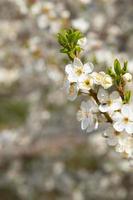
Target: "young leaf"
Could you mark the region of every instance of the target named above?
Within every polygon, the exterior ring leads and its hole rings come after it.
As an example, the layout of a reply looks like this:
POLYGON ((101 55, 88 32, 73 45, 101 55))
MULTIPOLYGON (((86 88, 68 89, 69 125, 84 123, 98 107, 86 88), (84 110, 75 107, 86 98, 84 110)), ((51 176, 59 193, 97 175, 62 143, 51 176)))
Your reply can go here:
POLYGON ((131 96, 131 91, 126 91, 124 95, 124 103, 129 103, 131 96))
POLYGON ((114 68, 115 72, 117 75, 121 75, 122 71, 120 63, 118 59, 115 59, 114 64, 114 68))
POLYGON ((127 73, 128 69, 128 61, 126 61, 125 60, 124 65, 122 69, 122 74, 125 75, 123 74, 127 73))

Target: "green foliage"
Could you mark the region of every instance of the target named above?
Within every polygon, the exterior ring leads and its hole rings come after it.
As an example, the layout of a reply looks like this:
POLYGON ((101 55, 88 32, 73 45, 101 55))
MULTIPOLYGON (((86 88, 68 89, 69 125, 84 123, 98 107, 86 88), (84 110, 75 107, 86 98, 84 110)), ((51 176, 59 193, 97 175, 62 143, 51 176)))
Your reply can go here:
POLYGON ((61 31, 57 36, 58 40, 59 43, 62 47, 60 51, 62 53, 63 53, 67 54, 70 59, 73 60, 75 56, 76 55, 80 53, 82 49, 81 48, 78 44, 77 45, 79 39, 83 38, 83 34, 80 31, 76 30, 75 30, 71 28, 71 29, 61 31))
POLYGON ((122 102, 126 103, 130 103, 129 102, 131 98, 131 91, 126 91, 124 95, 124 101, 122 102))
POLYGON ((115 78, 115 74, 112 69, 112 67, 108 68, 107 69, 107 74, 111 76, 113 78, 115 78))
POLYGON ((127 74, 128 68, 128 63, 129 62, 125 61, 123 67, 121 65, 118 59, 115 59, 113 68, 111 67, 107 69, 107 74, 108 74, 112 77, 116 84, 118 86, 122 84, 124 84, 123 76, 126 72, 127 74))

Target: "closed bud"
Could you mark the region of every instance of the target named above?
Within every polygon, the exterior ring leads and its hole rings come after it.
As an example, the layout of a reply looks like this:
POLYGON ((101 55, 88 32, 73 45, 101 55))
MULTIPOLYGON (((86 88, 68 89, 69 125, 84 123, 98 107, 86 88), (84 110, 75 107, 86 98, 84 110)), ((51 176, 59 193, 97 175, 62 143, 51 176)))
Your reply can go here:
POLYGON ((131 82, 132 80, 132 75, 130 73, 126 73, 123 75, 123 79, 128 82, 131 82))

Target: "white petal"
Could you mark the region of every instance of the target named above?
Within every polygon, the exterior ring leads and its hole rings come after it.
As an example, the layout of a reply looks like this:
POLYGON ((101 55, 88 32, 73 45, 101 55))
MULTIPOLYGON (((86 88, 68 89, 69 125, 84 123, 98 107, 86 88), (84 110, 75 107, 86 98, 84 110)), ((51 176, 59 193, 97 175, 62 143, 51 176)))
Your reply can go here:
POLYGON ((121 112, 124 117, 129 117, 131 113, 131 111, 129 105, 126 104, 122 106, 121 112))
POLYGON ((95 121, 93 116, 91 116, 88 118, 89 122, 87 129, 87 133, 88 131, 89 133, 93 131, 94 129, 95 131, 95 121))
POLYGON ((125 126, 121 121, 119 121, 115 123, 114 124, 113 126, 116 131, 120 132, 124 130, 125 126))
POLYGON ((94 65, 93 64, 88 62, 89 63, 87 63, 82 67, 84 68, 84 72, 87 74, 92 72, 94 68, 94 65))
POLYGON ((112 100, 121 98, 120 97, 120 96, 118 92, 116 91, 112 92, 110 95, 110 99, 112 100))
POLYGON ((99 110, 104 113, 104 112, 108 112, 109 111, 109 107, 106 103, 105 105, 101 104, 99 107, 99 110))
POLYGON ((77 82, 77 78, 73 72, 72 73, 68 75, 68 80, 72 83, 77 82))
POLYGON ((77 119, 78 121, 82 121, 83 119, 82 111, 80 109, 77 113, 77 119))
POLYGON ((81 125, 81 129, 84 130, 88 127, 89 123, 89 122, 88 118, 86 118, 82 120, 81 125))
POLYGON ((108 92, 102 88, 100 88, 97 95, 98 100, 102 103, 106 103, 109 98, 108 92))
POLYGON ((74 61, 73 65, 75 66, 73 67, 83 67, 83 65, 79 58, 75 58, 74 61))
POLYGON ((123 117, 121 113, 120 112, 116 112, 111 116, 114 122, 115 121, 122 121, 123 117))
POLYGON ((132 134, 133 132, 133 123, 128 123, 128 124, 125 129, 126 129, 126 132, 130 134, 132 134))
POLYGON ((94 100, 93 99, 89 99, 87 102, 87 111, 90 112, 97 112, 98 111, 98 107, 94 100))
POLYGON ((131 107, 130 115, 129 116, 129 120, 133 122, 133 112, 131 107))
POLYGON ((65 70, 66 73, 68 74, 72 73, 73 69, 72 65, 71 64, 67 64, 69 65, 66 65, 65 70))
POLYGON ((82 101, 81 104, 80 109, 81 107, 81 111, 82 110, 85 112, 87 112, 88 108, 88 106, 86 102, 84 101, 82 101))
POLYGON ((78 78, 78 82, 85 82, 83 81, 88 78, 87 77, 85 74, 83 74, 78 78))
POLYGON ((116 101, 113 101, 112 106, 111 104, 111 108, 113 111, 120 110, 122 106, 122 101, 118 101, 120 100, 116 101))

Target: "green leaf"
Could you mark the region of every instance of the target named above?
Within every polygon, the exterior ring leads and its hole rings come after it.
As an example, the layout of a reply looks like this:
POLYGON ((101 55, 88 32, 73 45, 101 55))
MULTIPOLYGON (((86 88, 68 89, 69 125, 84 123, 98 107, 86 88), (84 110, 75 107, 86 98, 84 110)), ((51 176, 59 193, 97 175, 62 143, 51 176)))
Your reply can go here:
POLYGON ((117 75, 121 75, 122 71, 120 63, 118 59, 115 59, 114 64, 114 70, 117 75))
POLYGON ((109 75, 113 78, 115 78, 115 74, 112 69, 112 67, 108 67, 110 68, 107 68, 106 73, 109 75))
POLYGON ((123 74, 127 73, 128 69, 128 61, 126 61, 125 60, 124 65, 122 69, 122 74, 125 75, 123 74))
POLYGON ((126 91, 124 95, 124 103, 129 103, 129 102, 131 98, 131 91, 126 91))
POLYGON ((66 53, 69 57, 71 60, 75 57, 78 52, 79 54, 81 50, 82 50, 80 46, 78 44, 78 40, 84 37, 82 33, 79 31, 71 28, 69 29, 63 30, 59 33, 57 34, 57 38, 59 43, 62 47, 60 51, 62 53, 66 53))

